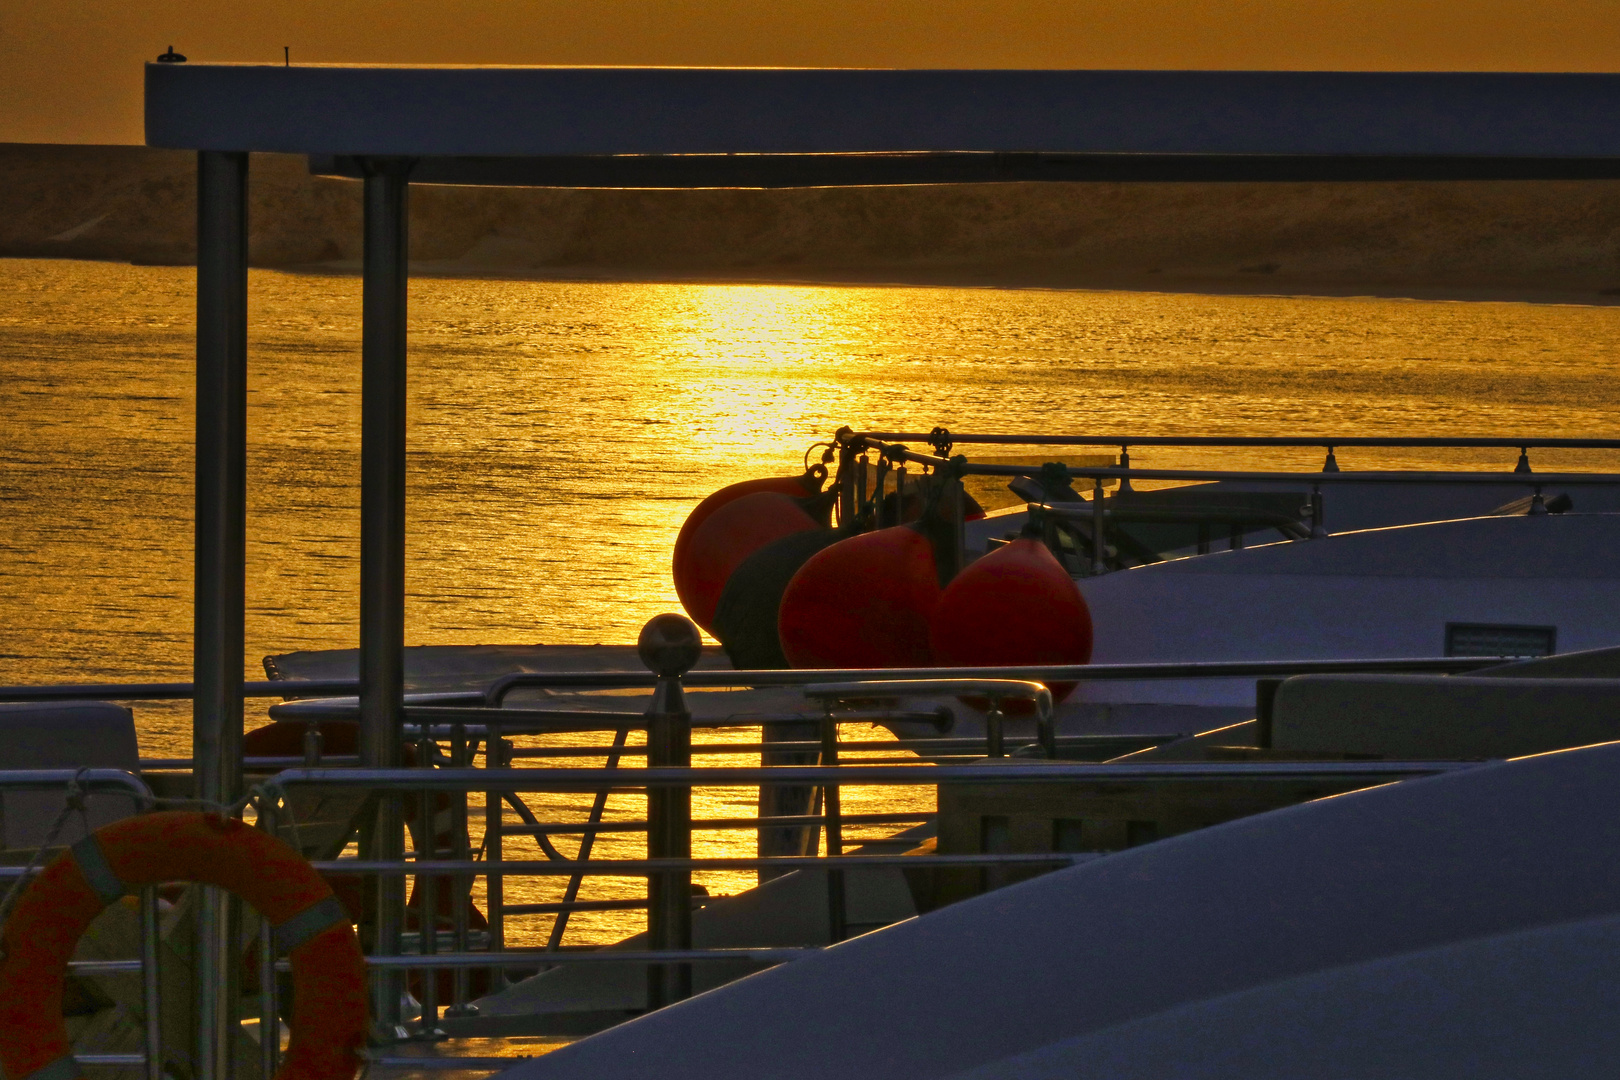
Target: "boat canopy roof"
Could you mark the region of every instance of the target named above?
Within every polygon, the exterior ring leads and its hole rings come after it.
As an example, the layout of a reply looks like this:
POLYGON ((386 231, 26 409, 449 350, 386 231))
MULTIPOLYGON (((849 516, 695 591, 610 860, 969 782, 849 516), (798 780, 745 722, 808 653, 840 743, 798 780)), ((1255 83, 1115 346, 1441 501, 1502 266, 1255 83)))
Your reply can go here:
POLYGON ((146 68, 146 137, 152 147, 308 154, 315 172, 360 177, 370 157, 412 158, 412 182, 593 187, 756 187, 1050 180, 1287 180, 1620 178, 1620 74, 544 67, 358 66, 149 63, 146 68))

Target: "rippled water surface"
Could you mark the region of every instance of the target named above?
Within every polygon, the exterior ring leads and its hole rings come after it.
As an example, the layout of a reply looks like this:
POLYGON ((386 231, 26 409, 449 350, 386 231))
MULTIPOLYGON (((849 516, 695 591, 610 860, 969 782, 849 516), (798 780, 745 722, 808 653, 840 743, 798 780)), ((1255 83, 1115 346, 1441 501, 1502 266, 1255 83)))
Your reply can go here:
MULTIPOLYGON (((1027 290, 501 281, 438 278, 411 282, 409 642, 629 642, 649 615, 676 608, 667 558, 682 517, 703 494, 737 479, 796 471, 807 445, 841 427, 1164 434, 1611 435, 1620 395, 1620 308, 1027 290)), ((194 271, 102 263, 0 259, 0 683, 189 678, 194 271)), ((356 644, 360 287, 358 278, 251 272, 248 675, 266 653, 356 644)), ((1141 451, 1135 465, 1316 465, 1315 455, 1141 451)), ((1344 468, 1396 465, 1511 466, 1511 454, 1339 453, 1344 468)), ((174 708, 138 709, 147 755, 188 753, 187 719, 174 708)), ((1600 460, 1542 453, 1542 468, 1600 460)))

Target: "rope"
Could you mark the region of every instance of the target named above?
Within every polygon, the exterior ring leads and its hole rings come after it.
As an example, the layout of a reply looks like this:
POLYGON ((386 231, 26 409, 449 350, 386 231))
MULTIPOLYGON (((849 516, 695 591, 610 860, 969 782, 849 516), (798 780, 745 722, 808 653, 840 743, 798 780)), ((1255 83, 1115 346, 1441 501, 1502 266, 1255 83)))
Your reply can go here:
POLYGON ((88 793, 81 782, 83 776, 89 771, 89 767, 81 767, 67 784, 64 805, 48 832, 45 840, 36 850, 20 876, 14 879, 0 903, 0 926, 4 925, 15 901, 31 877, 37 872, 39 864, 47 850, 54 848, 70 817, 76 812, 80 815, 85 832, 90 832, 87 813, 86 798, 88 793))

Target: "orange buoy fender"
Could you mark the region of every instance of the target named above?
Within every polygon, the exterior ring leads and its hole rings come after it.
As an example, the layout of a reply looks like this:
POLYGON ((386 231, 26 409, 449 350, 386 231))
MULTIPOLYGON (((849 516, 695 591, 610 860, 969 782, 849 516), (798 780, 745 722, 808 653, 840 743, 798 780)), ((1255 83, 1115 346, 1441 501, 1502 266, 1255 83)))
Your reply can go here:
MULTIPOLYGON (((995 549, 969 565, 946 587, 931 620, 930 641, 935 660, 942 666, 958 667, 1088 663, 1092 654, 1093 628, 1088 607, 1074 580, 1040 539, 1022 538, 995 549)), ((1050 685, 1055 700, 1060 700, 1073 689, 1074 683, 1050 685)))
POLYGON ((774 492, 757 492, 737 498, 713 512, 694 533, 687 553, 684 583, 677 579, 678 592, 689 617, 706 631, 712 632, 720 596, 732 572, 757 550, 774 541, 793 534, 822 528, 796 499, 774 492))
POLYGON ((928 637, 930 618, 941 594, 933 546, 921 532, 910 526, 898 526, 845 539, 811 557, 792 578, 784 592, 778 615, 778 632, 785 657, 794 668, 923 667, 932 663, 928 637))
POLYGON ((818 493, 825 478, 825 468, 818 467, 797 477, 771 477, 744 481, 719 489, 702 500, 689 514, 678 533, 672 556, 672 572, 678 598, 690 610, 685 583, 689 577, 689 564, 694 534, 714 512, 731 502, 746 495, 764 492, 780 494, 793 498, 804 498, 818 493))
POLYGON ((124 819, 97 830, 50 863, 21 895, 0 936, 0 1066, 8 1080, 69 1080, 80 1075, 61 1016, 66 966, 80 937, 101 911, 127 893, 164 882, 187 881, 219 886, 239 896, 270 920, 281 948, 291 955, 296 1008, 290 1046, 275 1080, 351 1080, 361 1063, 358 1053, 367 1033, 365 964, 347 915, 322 877, 290 845, 235 820, 197 812, 163 812, 124 819))

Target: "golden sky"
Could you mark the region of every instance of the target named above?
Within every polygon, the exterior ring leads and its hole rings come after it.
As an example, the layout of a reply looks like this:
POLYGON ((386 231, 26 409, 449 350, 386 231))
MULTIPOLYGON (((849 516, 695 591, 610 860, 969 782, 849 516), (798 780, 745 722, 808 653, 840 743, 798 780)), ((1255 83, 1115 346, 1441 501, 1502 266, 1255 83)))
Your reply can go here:
POLYGON ((285 44, 296 62, 507 63, 959 67, 1620 71, 1620 6, 1613 0, 929 0, 232 0, 0 0, 0 141, 141 142, 141 64, 171 44, 194 60, 279 62, 285 44))

